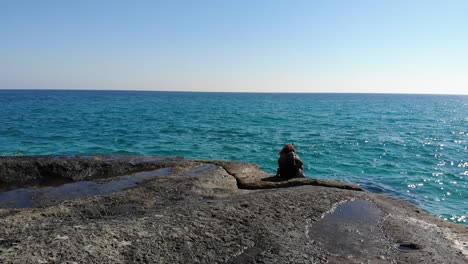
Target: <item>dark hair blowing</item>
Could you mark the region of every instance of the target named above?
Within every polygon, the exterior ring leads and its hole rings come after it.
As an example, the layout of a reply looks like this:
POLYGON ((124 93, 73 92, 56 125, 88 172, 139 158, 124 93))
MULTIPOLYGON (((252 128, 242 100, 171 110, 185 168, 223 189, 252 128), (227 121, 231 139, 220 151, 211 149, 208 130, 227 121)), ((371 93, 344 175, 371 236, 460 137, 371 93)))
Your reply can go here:
POLYGON ((296 150, 292 144, 285 144, 281 150, 280 149, 279 154, 286 154, 292 152, 296 152, 296 150))

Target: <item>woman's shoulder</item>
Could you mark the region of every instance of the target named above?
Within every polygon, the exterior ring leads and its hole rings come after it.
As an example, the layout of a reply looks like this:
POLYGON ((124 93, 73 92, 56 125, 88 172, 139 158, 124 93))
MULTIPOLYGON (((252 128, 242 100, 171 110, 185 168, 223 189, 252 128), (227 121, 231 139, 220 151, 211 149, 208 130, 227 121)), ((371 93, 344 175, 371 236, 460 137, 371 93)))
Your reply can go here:
POLYGON ((294 152, 293 153, 295 159, 299 159, 300 161, 300 158, 298 154, 294 152))

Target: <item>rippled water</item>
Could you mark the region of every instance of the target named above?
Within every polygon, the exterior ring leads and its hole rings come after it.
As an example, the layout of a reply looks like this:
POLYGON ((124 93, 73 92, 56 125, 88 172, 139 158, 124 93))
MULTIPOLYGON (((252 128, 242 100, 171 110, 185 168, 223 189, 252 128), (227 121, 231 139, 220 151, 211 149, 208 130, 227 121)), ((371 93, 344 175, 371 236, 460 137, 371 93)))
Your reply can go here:
POLYGON ((176 155, 194 158, 238 160, 259 163, 266 171, 275 172, 277 152, 285 142, 294 143, 305 163, 307 175, 320 178, 333 178, 359 183, 370 191, 387 193, 410 201, 440 217, 468 224, 468 206, 468 96, 393 95, 345 94, 253 94, 86 91, 0 91, 0 155, 87 154, 120 153, 154 155, 176 155))

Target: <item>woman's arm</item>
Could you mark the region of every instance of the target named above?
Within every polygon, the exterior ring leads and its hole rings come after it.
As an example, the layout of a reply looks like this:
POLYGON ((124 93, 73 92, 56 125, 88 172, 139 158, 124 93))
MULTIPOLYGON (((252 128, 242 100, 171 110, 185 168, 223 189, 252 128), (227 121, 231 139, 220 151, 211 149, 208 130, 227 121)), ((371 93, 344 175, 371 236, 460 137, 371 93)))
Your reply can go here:
POLYGON ((296 166, 301 169, 303 168, 303 163, 299 156, 296 153, 294 156, 294 161, 296 166))

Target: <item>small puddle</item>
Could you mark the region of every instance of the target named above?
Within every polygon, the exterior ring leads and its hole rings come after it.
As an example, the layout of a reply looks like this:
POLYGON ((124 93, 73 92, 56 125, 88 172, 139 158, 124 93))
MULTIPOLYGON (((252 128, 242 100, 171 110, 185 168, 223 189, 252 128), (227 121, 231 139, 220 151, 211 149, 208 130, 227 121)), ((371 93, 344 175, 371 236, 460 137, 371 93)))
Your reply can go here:
POLYGON ((255 247, 251 247, 244 250, 238 255, 236 256, 227 263, 231 264, 243 264, 248 263, 264 251, 264 249, 260 247, 254 246, 255 247))
POLYGON ((407 251, 418 250, 422 248, 422 246, 414 243, 401 243, 398 248, 403 251, 407 251))
POLYGON ((384 253, 387 244, 380 227, 380 222, 383 216, 383 212, 375 205, 368 201, 360 200, 349 201, 339 204, 335 210, 310 226, 310 239, 318 242, 320 246, 328 251, 331 255, 346 256, 351 256, 359 258, 379 256, 384 253))
POLYGON ((198 176, 204 173, 212 171, 219 169, 219 167, 215 165, 211 164, 205 164, 207 165, 203 165, 188 171, 183 174, 186 176, 198 176))
POLYGON ((105 182, 85 181, 81 181, 64 184, 56 187, 39 187, 21 188, 0 193, 0 208, 28 208, 48 206, 57 204, 66 200, 70 200, 99 195, 104 195, 130 188, 135 187, 140 183, 146 180, 162 176, 169 176, 172 172, 172 168, 163 168, 158 170, 139 172, 128 175, 116 177, 113 180, 105 182))
POLYGON ((381 210, 372 203, 368 201, 362 200, 356 200, 354 201, 349 201, 339 204, 335 210, 331 213, 325 216, 322 221, 326 221, 330 224, 344 224, 349 223, 370 224, 374 224, 378 221, 381 216, 381 210))

